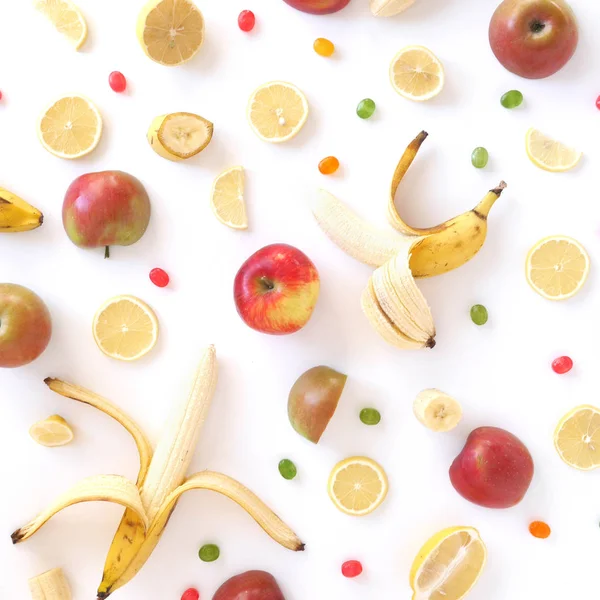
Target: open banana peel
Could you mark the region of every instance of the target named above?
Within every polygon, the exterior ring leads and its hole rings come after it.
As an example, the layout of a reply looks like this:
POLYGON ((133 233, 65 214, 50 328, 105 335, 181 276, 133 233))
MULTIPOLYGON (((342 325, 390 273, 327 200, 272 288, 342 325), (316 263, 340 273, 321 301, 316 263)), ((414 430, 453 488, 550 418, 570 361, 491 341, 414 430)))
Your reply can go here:
POLYGON ((396 209, 395 198, 399 185, 428 134, 422 131, 407 147, 396 168, 392 181, 387 213, 389 223, 397 232, 381 229, 366 222, 344 204, 328 192, 321 190, 311 209, 320 227, 330 239, 351 257, 376 268, 362 295, 361 303, 364 312, 373 327, 386 342, 403 349, 432 348, 435 344, 435 328, 429 306, 416 284, 415 279, 443 274, 461 266, 473 258, 484 244, 487 233, 487 220, 490 210, 507 185, 503 181, 487 193, 475 208, 434 227, 423 229, 414 228, 406 224, 396 209))
POLYGON ((12 534, 13 543, 19 543, 29 538, 62 509, 77 503, 91 501, 106 501, 120 503, 126 510, 112 542, 105 564, 103 578, 98 590, 98 600, 104 599, 131 580, 142 568, 157 545, 182 494, 189 490, 202 489, 215 491, 235 501, 277 542, 290 550, 301 551, 305 546, 292 530, 252 492, 233 479, 220 473, 203 471, 187 477, 187 472, 216 387, 217 365, 215 349, 211 345, 203 353, 190 395, 182 405, 175 408, 171 420, 154 451, 140 427, 128 416, 113 404, 92 392, 60 380, 49 378, 44 381, 56 393, 94 407, 119 422, 132 436, 137 446, 140 460, 140 470, 136 484, 118 475, 104 475, 87 478, 56 499, 54 503, 29 523, 12 534))

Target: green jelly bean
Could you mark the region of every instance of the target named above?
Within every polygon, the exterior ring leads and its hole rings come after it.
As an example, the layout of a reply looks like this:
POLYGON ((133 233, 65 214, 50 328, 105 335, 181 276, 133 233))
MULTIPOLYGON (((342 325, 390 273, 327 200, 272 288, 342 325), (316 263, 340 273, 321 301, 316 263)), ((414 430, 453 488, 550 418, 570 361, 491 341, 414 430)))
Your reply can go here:
POLYGON ((473 322, 474 323, 479 326, 484 325, 488 320, 488 312, 485 306, 479 304, 475 304, 477 305, 472 306, 470 311, 470 315, 473 322))
POLYGON ((521 105, 523 101, 523 95, 520 91, 516 90, 512 90, 505 93, 501 98, 501 105, 508 109, 512 109, 517 107, 521 105))
POLYGON ((356 111, 358 116, 362 119, 369 119, 374 113, 376 108, 376 104, 373 100, 369 98, 364 98, 366 99, 361 100, 358 105, 356 111))
POLYGON ((204 562, 214 562, 219 558, 220 554, 220 550, 218 546, 214 544, 206 544, 201 547, 199 551, 199 558, 204 562))
POLYGON ((283 478, 287 480, 291 480, 295 478, 297 474, 297 469, 295 465, 290 459, 284 459, 279 462, 278 468, 280 473, 283 478))
POLYGON ((381 420, 381 415, 377 409, 371 408, 363 408, 360 413, 360 419, 363 424, 371 426, 379 424, 381 420))
POLYGON ((471 161, 473 166, 477 168, 484 168, 488 163, 489 156, 488 151, 482 147, 478 147, 473 150, 471 157, 471 161))

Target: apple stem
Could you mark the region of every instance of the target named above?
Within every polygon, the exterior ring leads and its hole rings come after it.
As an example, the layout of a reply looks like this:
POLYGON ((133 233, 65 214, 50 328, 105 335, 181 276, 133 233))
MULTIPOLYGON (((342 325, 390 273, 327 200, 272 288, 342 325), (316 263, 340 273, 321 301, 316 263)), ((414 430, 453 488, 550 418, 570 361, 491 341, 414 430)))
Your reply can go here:
POLYGON ((108 245, 106 246, 105 247, 104 258, 106 259, 110 258, 110 250, 108 245))
POLYGON ((267 277, 264 276, 260 278, 261 283, 262 283, 266 290, 270 291, 274 289, 276 287, 275 286, 272 281, 267 278, 267 277))

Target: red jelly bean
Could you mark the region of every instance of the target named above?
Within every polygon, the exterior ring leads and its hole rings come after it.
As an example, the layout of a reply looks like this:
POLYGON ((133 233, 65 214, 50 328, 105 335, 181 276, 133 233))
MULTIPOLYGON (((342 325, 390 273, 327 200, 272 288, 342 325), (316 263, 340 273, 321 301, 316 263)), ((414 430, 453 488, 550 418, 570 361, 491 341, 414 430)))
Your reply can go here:
POLYGON ((600 111, 600 96, 598 96, 598 98, 596 100, 596 106, 600 111))
POLYGON ((355 560, 351 560, 344 562, 341 569, 343 576, 349 578, 353 578, 358 576, 362 573, 363 569, 362 565, 359 561, 355 560))
POLYGON ((238 25, 241 30, 247 32, 253 30, 256 20, 255 16, 253 12, 249 10, 243 10, 238 17, 238 25))
POLYGON ((119 93, 125 91, 127 84, 126 78, 121 72, 117 71, 112 71, 109 76, 109 84, 112 90, 119 93))
POLYGON ((562 356, 555 359, 552 363, 552 368, 554 372, 561 375, 566 373, 570 371, 573 366, 573 362, 571 358, 567 356, 562 356))
POLYGON ((200 596, 199 592, 195 589, 194 588, 190 588, 184 592, 181 598, 181 600, 199 600, 200 596))
POLYGON ((163 269, 159 268, 155 268, 150 271, 149 276, 151 281, 155 285, 162 288, 168 285, 170 280, 169 276, 163 269))
POLYGON ((1 90, 0 92, 0 99, 1 101, 3 96, 1 90))

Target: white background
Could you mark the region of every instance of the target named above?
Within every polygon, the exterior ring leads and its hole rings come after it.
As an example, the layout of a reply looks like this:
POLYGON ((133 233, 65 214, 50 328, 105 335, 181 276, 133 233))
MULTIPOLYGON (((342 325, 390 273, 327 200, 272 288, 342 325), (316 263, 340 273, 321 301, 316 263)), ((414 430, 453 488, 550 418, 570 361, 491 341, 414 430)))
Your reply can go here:
POLYGON ((27 578, 58 565, 65 569, 77 600, 93 599, 121 508, 105 504, 81 505, 61 513, 30 541, 12 548, 9 535, 78 479, 94 474, 120 473, 136 479, 136 450, 126 433, 110 419, 51 393, 41 380, 56 375, 99 392, 125 408, 156 440, 172 404, 185 397, 202 346, 217 345, 221 379, 191 470, 220 469, 256 490, 307 542, 307 552, 298 555, 278 547, 231 501, 203 491, 185 495, 145 570, 117 595, 124 600, 177 599, 186 587, 196 585, 207 600, 227 577, 253 567, 274 573, 288 600, 368 600, 409 597, 408 570, 420 545, 439 528, 460 524, 478 527, 489 549, 488 564, 470 599, 587 598, 597 587, 600 499, 599 475, 571 470, 556 455, 551 438, 559 417, 578 403, 597 403, 598 349, 597 275, 594 269, 583 292, 563 305, 547 302, 529 289, 522 269, 528 248, 543 236, 557 233, 575 236, 588 248, 593 263, 599 252, 598 123, 600 3, 572 0, 582 28, 577 55, 562 72, 547 80, 527 81, 507 73, 491 55, 486 33, 496 0, 420 0, 405 14, 388 20, 371 17, 366 0, 353 0, 345 11, 326 17, 307 16, 276 0, 197 0, 206 18, 206 41, 199 55, 183 67, 167 68, 151 62, 140 49, 134 31, 140 2, 79 0, 91 30, 84 50, 76 54, 26 2, 0 2, 0 184, 40 207, 47 218, 41 230, 0 237, 0 280, 28 285, 45 299, 53 315, 54 333, 50 347, 35 364, 1 373, 0 598, 27 599, 27 578), (476 259, 459 270, 421 284, 436 320, 438 345, 433 351, 403 352, 384 345, 361 314, 358 297, 371 271, 343 254, 319 231, 306 204, 318 187, 325 187, 372 221, 384 225, 389 178, 405 146, 423 128, 431 134, 398 192, 401 211, 411 225, 432 225, 469 209, 502 178, 510 185, 491 213, 488 242, 476 259), (251 331, 237 316, 232 297, 232 281, 240 264, 259 247, 279 240, 298 246, 312 258, 321 273, 322 292, 312 321, 297 335, 273 338, 251 331), (113 249, 111 260, 72 245, 61 228, 63 192, 78 174, 104 169, 124 169, 143 180, 154 210, 148 233, 135 247, 113 249), (535 457, 536 475, 526 499, 515 509, 499 512, 470 505, 451 488, 447 470, 472 427, 498 425, 520 436, 535 457), (154 307, 162 324, 159 345, 147 358, 130 365, 106 358, 95 346, 90 328, 94 312, 105 299, 120 293, 136 294, 154 307), (105 131, 96 152, 72 163, 50 156, 36 140, 36 119, 49 102, 72 91, 92 97, 104 115, 105 131), (350 374, 340 406, 319 446, 312 445, 292 431, 286 415, 287 392, 299 373, 323 363, 350 374), (259 141, 246 123, 245 104, 254 87, 273 79, 291 80, 306 93, 311 107, 310 118, 298 138, 280 147, 259 141), (338 459, 361 453, 380 461, 390 476, 388 501, 373 515, 357 520, 337 512, 326 493, 327 474, 338 459), (185 164, 169 163, 151 152, 144 136, 154 116, 173 111, 194 111, 216 123, 213 141, 201 155, 185 164), (438 98, 421 106, 398 97, 388 82, 388 64, 396 52, 407 44, 426 44, 442 59, 446 70, 446 88, 438 98), (217 172, 236 163, 246 167, 250 231, 234 232, 217 223, 209 207, 209 188, 217 172), (531 125, 581 149, 586 155, 578 170, 559 176, 538 170, 526 159, 523 138, 531 125), (417 422, 410 409, 416 392, 437 386, 462 401, 464 421, 450 434, 432 434, 417 422), (26 433, 32 423, 54 413, 61 413, 76 429, 76 442, 58 450, 37 446, 26 433), (217 563, 203 565, 196 556, 200 544, 218 542, 223 554, 217 563), (514 87, 524 92, 525 105, 511 112, 500 107, 500 95, 514 87), (338 571, 343 560, 360 558, 366 571, 358 580, 345 580, 338 571), (237 30, 237 14, 246 7, 255 10, 258 25, 250 36, 237 30), (526 526, 537 517, 550 523, 554 532, 546 542, 531 538, 526 526), (313 53, 312 42, 321 35, 336 42, 336 57, 326 60, 313 53), (574 357, 574 371, 560 378, 550 370, 550 360, 564 353, 574 357), (343 166, 335 177, 324 178, 317 171, 318 160, 333 153, 343 166), (469 319, 469 307, 477 301, 489 307, 490 323, 478 329, 469 319), (172 276, 172 285, 162 291, 149 283, 148 271, 162 265, 172 276), (295 460, 300 475, 290 483, 278 476, 277 463, 283 456, 295 460), (379 427, 366 428, 357 414, 365 406, 376 406, 384 416, 379 427), (364 122, 355 115, 356 103, 369 96, 377 102, 376 116, 364 122), (112 93, 106 79, 114 68, 128 76, 126 95, 112 93), (470 165, 471 150, 480 145, 489 148, 490 164, 481 172, 470 165))

